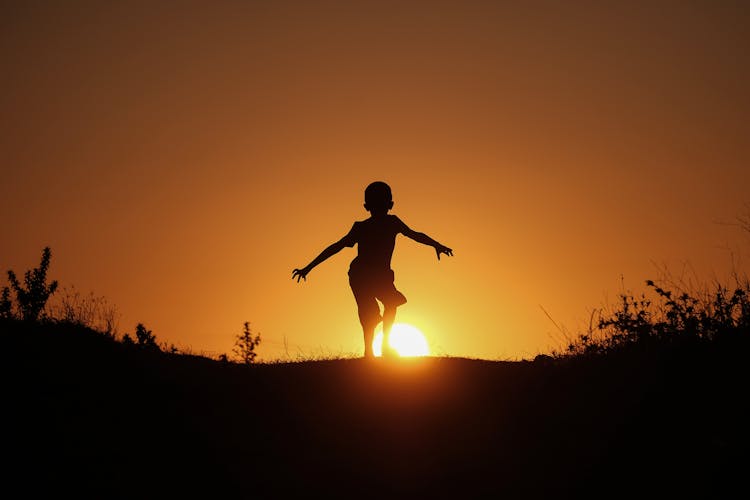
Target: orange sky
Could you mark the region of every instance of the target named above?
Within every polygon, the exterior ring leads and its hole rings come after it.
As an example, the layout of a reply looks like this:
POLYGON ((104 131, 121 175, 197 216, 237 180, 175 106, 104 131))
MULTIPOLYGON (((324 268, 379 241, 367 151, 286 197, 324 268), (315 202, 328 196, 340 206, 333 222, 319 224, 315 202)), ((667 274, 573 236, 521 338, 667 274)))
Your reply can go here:
POLYGON ((435 354, 515 360, 560 347, 564 339, 545 313, 573 333, 586 322, 591 310, 614 300, 621 288, 640 290, 644 279, 659 278, 659 268, 703 279, 727 276, 733 265, 746 272, 750 236, 731 224, 750 200, 749 7, 743 2, 491 2, 478 1, 384 2, 69 2, 5 5, 0 20, 0 169, 0 267, 20 273, 38 264, 43 246, 53 247, 51 275, 65 285, 104 296, 121 311, 120 332, 131 332, 140 320, 161 340, 200 354, 228 353, 245 320, 261 333, 260 359, 362 353, 362 337, 345 271, 356 250, 348 248, 314 270, 303 285, 290 280, 292 268, 303 266, 367 214, 362 207, 364 186, 381 179, 393 186, 396 213, 410 226, 453 248, 455 255, 437 262, 432 249, 399 237, 393 261, 397 285, 409 299, 396 318, 424 330, 435 354))

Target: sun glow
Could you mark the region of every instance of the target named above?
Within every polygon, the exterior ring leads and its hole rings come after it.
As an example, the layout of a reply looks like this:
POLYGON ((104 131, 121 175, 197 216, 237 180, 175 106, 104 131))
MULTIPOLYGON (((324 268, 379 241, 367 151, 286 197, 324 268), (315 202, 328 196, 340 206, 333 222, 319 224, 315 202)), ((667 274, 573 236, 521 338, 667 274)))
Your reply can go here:
MULTIPOLYGON (((411 325, 403 323, 395 323, 392 328, 389 339, 389 345, 402 357, 425 356, 430 352, 428 343, 423 333, 417 328, 411 325)), ((373 351, 376 356, 382 356, 382 349, 383 335, 382 330, 377 332, 373 341, 373 351)))

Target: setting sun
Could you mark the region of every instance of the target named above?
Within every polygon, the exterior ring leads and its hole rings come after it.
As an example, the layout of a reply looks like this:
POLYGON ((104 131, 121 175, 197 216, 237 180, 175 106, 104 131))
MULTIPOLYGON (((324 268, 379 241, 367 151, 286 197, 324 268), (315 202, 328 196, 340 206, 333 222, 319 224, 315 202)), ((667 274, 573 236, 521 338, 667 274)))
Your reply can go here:
MULTIPOLYGON (((411 325, 403 323, 395 323, 392 328, 389 340, 389 344, 401 357, 425 356, 429 354, 429 345, 423 333, 417 328, 411 325)), ((378 331, 373 342, 373 350, 376 356, 382 356, 382 346, 383 336, 382 331, 378 331)))

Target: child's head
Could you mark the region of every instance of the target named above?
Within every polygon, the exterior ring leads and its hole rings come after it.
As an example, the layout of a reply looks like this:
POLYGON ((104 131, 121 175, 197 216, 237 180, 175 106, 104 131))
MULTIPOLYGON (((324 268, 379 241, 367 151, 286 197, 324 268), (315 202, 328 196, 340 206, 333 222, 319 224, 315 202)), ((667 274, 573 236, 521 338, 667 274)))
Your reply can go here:
POLYGON ((372 213, 372 214, 385 213, 393 207, 392 192, 388 184, 387 183, 380 181, 370 183, 365 190, 365 209, 372 213))

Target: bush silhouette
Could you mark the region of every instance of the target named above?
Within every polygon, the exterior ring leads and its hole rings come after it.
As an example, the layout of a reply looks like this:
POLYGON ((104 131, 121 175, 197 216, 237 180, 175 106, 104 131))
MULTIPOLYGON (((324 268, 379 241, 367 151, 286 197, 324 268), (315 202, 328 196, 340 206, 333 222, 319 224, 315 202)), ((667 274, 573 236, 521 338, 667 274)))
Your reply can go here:
POLYGON ((125 334, 122 339, 122 343, 130 345, 134 345, 148 350, 161 351, 161 349, 156 341, 156 337, 151 330, 148 330, 143 323, 139 323, 136 325, 135 336, 135 341, 129 334, 125 334))
MULTIPOLYGON (((712 286, 698 289, 667 278, 660 280, 663 284, 658 284, 653 280, 646 280, 645 285, 655 293, 655 298, 648 298, 645 293, 637 297, 630 293, 621 293, 616 308, 606 312, 599 310, 594 312, 588 331, 569 343, 565 353, 553 352, 556 357, 604 354, 628 348, 645 349, 678 345, 733 342, 732 346, 740 345, 737 341, 747 342, 750 338, 750 278, 734 273, 734 286, 730 287, 717 282, 712 286), (598 312, 598 320, 594 323, 594 317, 598 312)), ((750 202, 744 214, 738 217, 736 224, 744 231, 750 233, 750 202)))
POLYGON ((647 280, 646 284, 657 296, 652 300, 646 294, 636 297, 629 293, 620 294, 618 306, 610 312, 600 315, 595 327, 568 345, 568 354, 577 355, 603 354, 634 346, 645 348, 653 346, 684 345, 688 343, 700 343, 729 341, 750 335, 750 282, 738 280, 733 290, 718 283, 713 289, 700 292, 679 290, 670 290, 658 285, 652 280, 647 280))
POLYGON ((249 322, 244 322, 243 333, 236 337, 235 345, 233 352, 242 363, 247 364, 252 364, 255 360, 257 354, 255 350, 261 341, 260 334, 253 335, 249 322))
MULTIPOLYGON (((56 290, 58 286, 57 280, 47 284, 47 273, 49 268, 51 257, 50 247, 44 247, 39 267, 26 271, 23 286, 19 281, 15 273, 11 269, 7 273, 12 290, 15 294, 16 302, 21 319, 29 321, 38 321, 43 314, 48 299, 56 290)), ((2 293, 2 301, 0 307, 0 313, 5 317, 13 317, 12 305, 10 301, 10 290, 6 286, 2 293)))

